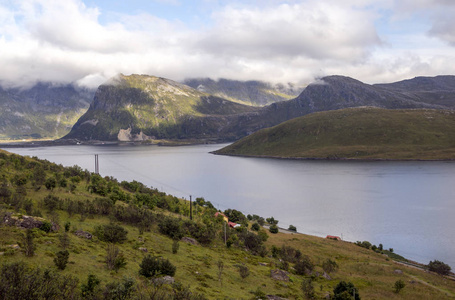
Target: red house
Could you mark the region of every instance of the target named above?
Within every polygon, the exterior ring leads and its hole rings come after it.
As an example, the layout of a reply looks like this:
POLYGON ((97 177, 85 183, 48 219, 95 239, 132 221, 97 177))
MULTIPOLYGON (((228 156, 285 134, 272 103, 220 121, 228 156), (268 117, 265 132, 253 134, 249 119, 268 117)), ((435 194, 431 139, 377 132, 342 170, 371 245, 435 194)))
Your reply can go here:
POLYGON ((328 235, 327 234, 326 239, 338 240, 341 240, 341 238, 337 236, 328 235))

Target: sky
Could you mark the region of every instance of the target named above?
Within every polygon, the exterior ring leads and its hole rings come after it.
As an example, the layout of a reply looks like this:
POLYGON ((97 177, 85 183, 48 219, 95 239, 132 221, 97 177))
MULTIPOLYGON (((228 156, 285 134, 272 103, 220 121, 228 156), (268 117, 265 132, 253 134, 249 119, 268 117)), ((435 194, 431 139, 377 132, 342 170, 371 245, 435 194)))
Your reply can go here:
POLYGON ((29 86, 39 81, 48 81, 56 83, 75 83, 82 86, 95 87, 117 74, 147 74, 181 81, 187 78, 203 77, 243 80, 260 80, 277 83, 307 84, 322 76, 335 75, 349 76, 367 83, 387 83, 422 76, 455 75, 455 0, 316 0, 291 1, 277 0, 193 0, 0 0, 0 86, 29 86))

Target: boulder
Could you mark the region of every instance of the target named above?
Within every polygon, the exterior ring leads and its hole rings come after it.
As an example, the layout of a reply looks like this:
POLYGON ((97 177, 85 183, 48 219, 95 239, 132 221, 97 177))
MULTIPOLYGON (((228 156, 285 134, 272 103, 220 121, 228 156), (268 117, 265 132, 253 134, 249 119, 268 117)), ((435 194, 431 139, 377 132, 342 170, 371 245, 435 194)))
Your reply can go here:
POLYGON ((398 274, 403 274, 403 271, 398 269, 397 269, 393 271, 395 272, 393 273, 398 274))
POLYGON ((137 249, 143 252, 148 252, 148 249, 144 247, 140 247, 137 249))
POLYGON ((331 278, 329 274, 325 272, 322 274, 322 278, 323 277, 328 280, 331 280, 331 278))
POLYGON ((80 230, 77 230, 75 233, 75 235, 79 237, 83 237, 87 239, 92 239, 92 237, 93 237, 91 233, 80 230))
POLYGON ((195 239, 188 237, 184 237, 180 240, 183 242, 188 243, 194 245, 198 245, 198 243, 195 239))
POLYGON ((175 280, 173 277, 169 276, 163 276, 165 277, 160 277, 153 279, 153 281, 154 283, 159 285, 162 284, 172 284, 176 281, 175 280))
POLYGON ((289 279, 288 272, 278 269, 274 269, 276 270, 271 270, 271 275, 272 279, 283 281, 289 281, 289 279))

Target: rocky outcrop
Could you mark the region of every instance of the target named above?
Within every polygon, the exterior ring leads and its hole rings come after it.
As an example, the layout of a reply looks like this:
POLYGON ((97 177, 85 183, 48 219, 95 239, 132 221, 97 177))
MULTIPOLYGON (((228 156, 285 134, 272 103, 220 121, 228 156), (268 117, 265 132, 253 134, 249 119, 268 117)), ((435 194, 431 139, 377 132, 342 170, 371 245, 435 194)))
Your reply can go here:
POLYGON ((289 273, 285 271, 278 269, 274 269, 276 270, 271 270, 271 278, 275 280, 284 281, 289 281, 289 277, 288 275, 289 273))
POLYGON ((83 237, 84 238, 89 239, 91 240, 93 236, 92 235, 91 233, 81 230, 76 230, 74 234, 79 237, 83 237))
POLYGON ((187 243, 194 245, 198 245, 198 243, 195 239, 188 237, 182 237, 181 241, 187 243))

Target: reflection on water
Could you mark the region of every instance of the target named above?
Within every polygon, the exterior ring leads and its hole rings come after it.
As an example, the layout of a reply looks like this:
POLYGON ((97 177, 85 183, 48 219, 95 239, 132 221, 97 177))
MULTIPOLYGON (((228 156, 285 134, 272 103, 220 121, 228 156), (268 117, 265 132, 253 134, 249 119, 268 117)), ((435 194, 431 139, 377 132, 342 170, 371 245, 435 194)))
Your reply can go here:
POLYGON ((94 171, 94 154, 99 154, 100 170, 102 175, 130 181, 134 179, 180 197, 203 197, 210 201, 219 209, 236 208, 247 214, 256 214, 266 217, 273 216, 280 221, 279 225, 286 227, 292 224, 301 232, 319 236, 338 235, 349 241, 367 240, 376 245, 382 243, 385 248, 391 248, 408 258, 425 263, 435 259, 442 260, 455 268, 455 231, 455 200, 455 165, 451 162, 357 162, 335 161, 296 161, 218 156, 207 153, 222 147, 219 145, 177 147, 137 146, 74 146, 6 149, 11 152, 42 158, 68 166, 76 164, 89 171, 94 171))

